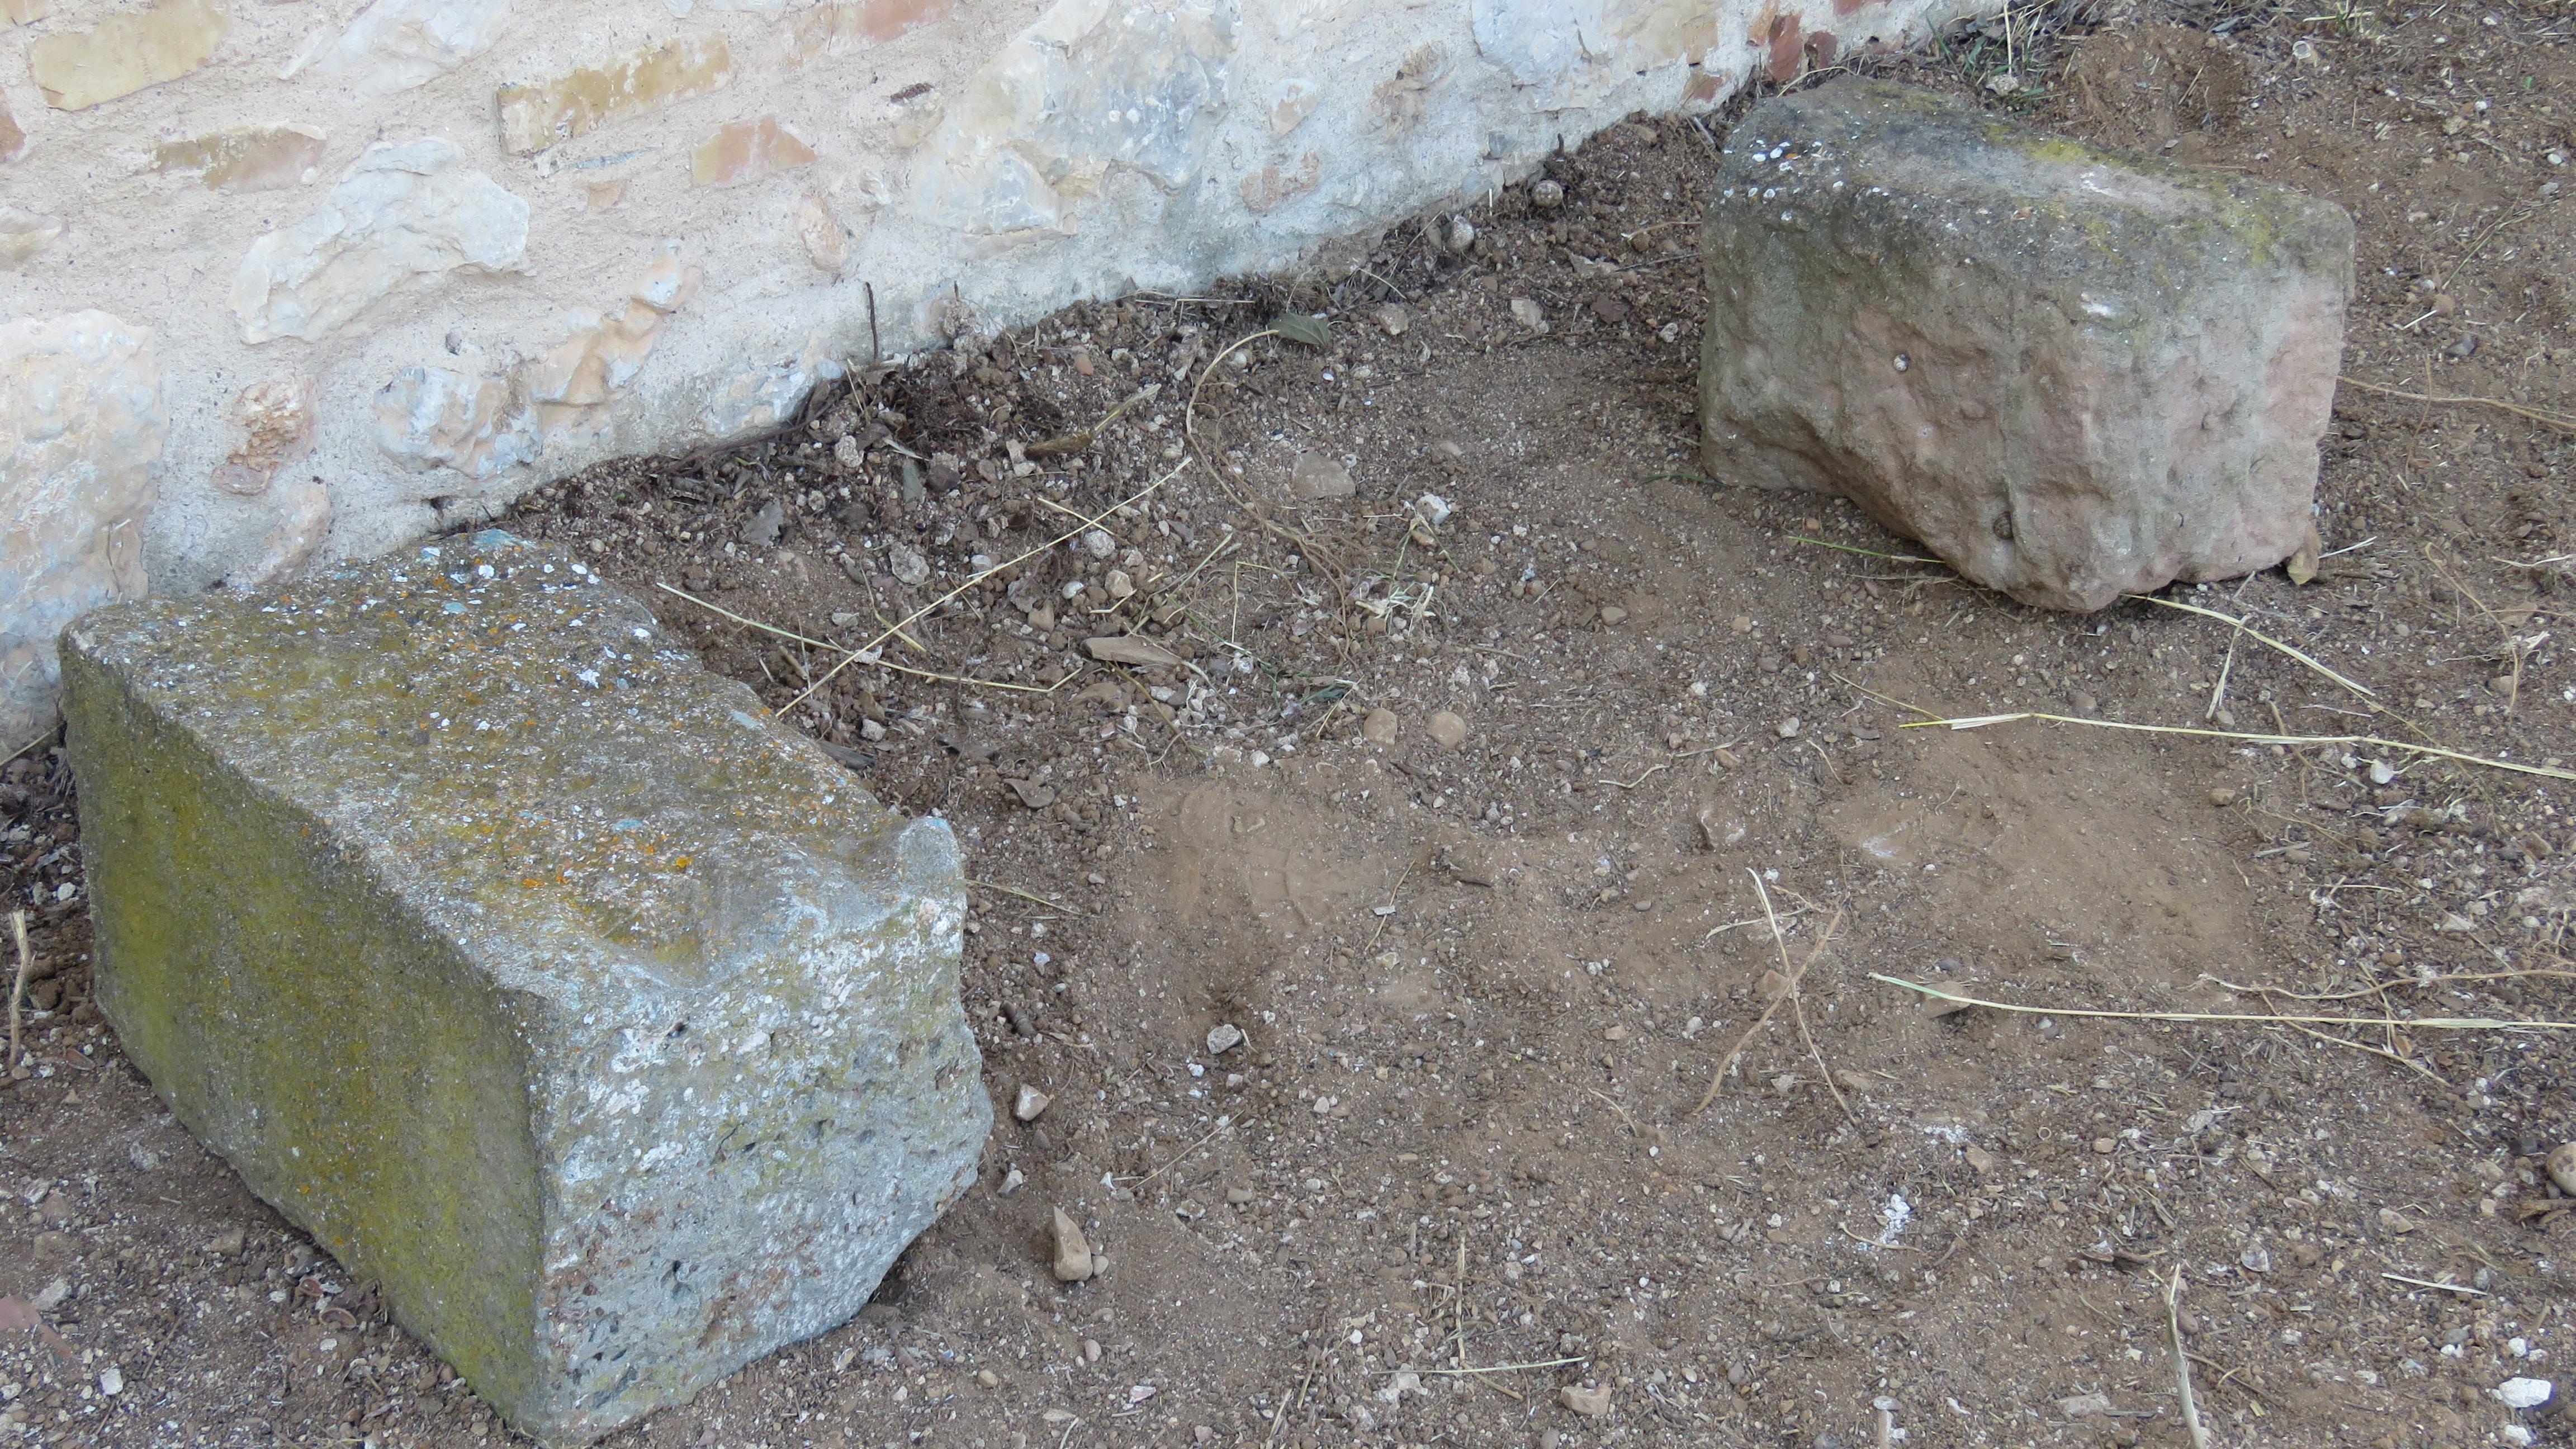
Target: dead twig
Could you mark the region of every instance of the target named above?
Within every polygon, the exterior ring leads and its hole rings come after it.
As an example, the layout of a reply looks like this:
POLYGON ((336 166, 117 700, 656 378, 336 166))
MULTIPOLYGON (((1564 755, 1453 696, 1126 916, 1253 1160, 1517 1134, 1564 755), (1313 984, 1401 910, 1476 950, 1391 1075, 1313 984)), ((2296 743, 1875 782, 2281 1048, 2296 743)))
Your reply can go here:
MULTIPOLYGON (((1843 914, 1838 909, 1830 919, 1804 962, 1786 971, 1784 985, 1740 1036, 1720 1062, 1708 1088, 1685 1116, 1693 1115, 1705 1109, 1714 1099, 1752 1039, 1769 1023, 1783 1001, 1793 997, 1804 974, 1815 963, 1838 929, 1843 914)), ((1790 965, 1785 943, 1776 915, 1769 915, 1775 941, 1785 969, 1790 965)), ((1762 897, 1768 916, 1771 910, 1766 890, 1762 897)), ((1761 882, 1756 874, 1757 890, 1761 882)))
POLYGON ((1275 329, 1264 329, 1234 341, 1212 358, 1194 385, 1184 410, 1184 436, 1205 470, 1222 492, 1262 529, 1289 544, 1326 571, 1339 591, 1341 586, 1340 571, 1311 538, 1277 523, 1236 489, 1196 438, 1196 412, 1199 399, 1217 367, 1232 353, 1256 341, 1282 335, 1275 329))
POLYGON ((971 888, 988 890, 1011 896, 1075 916, 1089 916, 1097 913, 1065 905, 1042 896, 999 883, 968 877, 964 883, 971 888))
MULTIPOLYGON (((1127 498, 1082 521, 1073 528, 1006 561, 977 572, 952 589, 903 618, 895 628, 907 626, 992 577, 1076 537, 1089 528, 1153 494, 1180 475, 1177 468, 1127 498)), ((855 649, 844 649, 842 658, 776 712, 785 716, 852 663, 882 663, 881 658, 870 658, 894 634, 892 628, 855 649)), ((899 672, 922 673, 886 664, 899 672)), ((979 683, 984 681, 962 680, 954 682, 979 683)))
POLYGON ((1092 446, 1099 433, 1125 413, 1154 397, 1160 391, 1158 384, 1140 390, 1112 407, 1097 423, 1068 434, 1052 437, 1025 447, 1024 454, 1030 457, 1044 457, 1081 452, 1092 446))
POLYGON ((2434 405, 2459 405, 2488 407, 2521 417, 2561 432, 2576 434, 2576 417, 2482 396, 2438 395, 2410 392, 2343 376, 2338 379, 2341 384, 2379 395, 2434 405))

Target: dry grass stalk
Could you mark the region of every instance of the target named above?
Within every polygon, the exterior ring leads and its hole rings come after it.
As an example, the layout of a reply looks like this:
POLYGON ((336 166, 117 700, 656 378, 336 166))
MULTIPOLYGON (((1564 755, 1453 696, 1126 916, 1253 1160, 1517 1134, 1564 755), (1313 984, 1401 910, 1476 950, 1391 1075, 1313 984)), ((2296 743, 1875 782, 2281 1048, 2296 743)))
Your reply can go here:
POLYGON ((2035 720, 2143 733, 2193 736, 2296 747, 2324 745, 2363 746, 2424 755, 2487 768, 2554 779, 2576 781, 2576 770, 2521 763, 2473 755, 2439 746, 2366 735, 2305 735, 2232 731, 2083 718, 2033 711, 1959 718, 1934 717, 1898 725, 1905 730, 1937 726, 1963 730, 2028 720, 2035 720))
MULTIPOLYGON (((1708 1088, 1685 1116, 1705 1110, 1734 1069, 1751 1040, 1767 1025, 1784 1001, 1794 1001, 1805 972, 1812 967, 1837 932, 1843 914, 1838 910, 1831 916, 1805 961, 1792 967, 1785 945, 1785 934, 1756 873, 1755 878, 1780 954, 1785 982, 1721 1060, 1708 1088)), ((1842 1101, 1839 1091, 1834 1089, 1829 1071, 1824 1078, 1839 1105, 1842 1101)), ((1821 1071, 1823 1065, 1820 1053, 1817 1059, 1821 1071)))
POLYGON ((13 750, 6 757, 0 757, 0 766, 4 766, 33 750, 52 737, 53 731, 49 730, 13 750))
POLYGON ((2550 978, 2576 980, 2576 972, 2534 968, 2497 972, 2441 974, 2374 983, 2349 990, 2309 993, 2268 985, 2242 985, 2202 973, 2200 979, 2239 995, 2279 996, 2301 1001, 2338 1001, 2367 996, 2382 996, 2391 989, 2421 989, 2455 983, 2469 983, 2532 978, 2550 978))
POLYGON ((2193 1449, 2210 1449, 2211 1438, 2198 1412, 2189 1369, 2189 1356, 2184 1346, 2180 1324, 2179 1300, 2182 1282, 2182 1269, 2178 1264, 2163 1288, 2162 1295, 2167 1317, 2167 1343, 2174 1364, 2181 1414, 2193 1449))
POLYGON ((2243 637, 2249 637, 2314 671, 2365 700, 2376 698, 2375 691, 2345 676, 2293 646, 2251 628, 2245 619, 2200 606, 2143 594, 2129 594, 2128 598, 2166 608, 2197 615, 2228 624, 2243 637))
POLYGON ((7 1061, 0 1063, 0 1077, 14 1072, 21 1065, 21 1003, 32 964, 25 910, 15 910, 11 918, 16 954, 16 966, 8 1003, 7 1061))
POLYGON ((1978 998, 1879 973, 1870 973, 1870 979, 1960 1006, 1984 1008, 2011 1013, 2059 1017, 2187 1023, 2242 1023, 2288 1025, 2312 1025, 2348 1028, 2396 1027, 2409 1029, 2478 1031, 2497 1030, 2576 1031, 2576 1023, 2547 1020, 2512 1020, 2472 1017, 2421 1017, 2409 1019, 2328 1015, 2289 1015, 2270 1013, 2215 1013, 2131 1011, 2026 1005, 1978 998))
POLYGON ((2520 689, 2528 656, 2551 637, 2547 630, 2527 637, 2516 631, 2539 611, 2527 610, 2511 613, 2490 608, 2477 593, 2457 577, 2428 547, 2425 551, 2428 560, 2447 583, 2471 604, 2481 616, 2498 629, 2500 637, 2498 655, 2510 664, 2504 709, 2510 715, 2518 705, 2520 689))

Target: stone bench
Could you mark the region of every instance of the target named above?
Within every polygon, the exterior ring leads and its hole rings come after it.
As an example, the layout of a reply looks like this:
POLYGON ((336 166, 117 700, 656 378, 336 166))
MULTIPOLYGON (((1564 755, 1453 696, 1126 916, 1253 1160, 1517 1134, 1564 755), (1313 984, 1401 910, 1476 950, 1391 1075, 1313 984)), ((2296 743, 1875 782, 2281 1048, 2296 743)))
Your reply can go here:
POLYGON ((973 1181, 991 1116, 957 990, 964 882, 949 827, 889 812, 813 745, 768 721, 750 690, 709 673, 642 608, 559 551, 486 532, 275 593, 115 604, 67 630, 60 651, 97 936, 97 998, 130 1056, 183 1122, 351 1271, 380 1279, 395 1319, 447 1359, 510 1424, 549 1444, 583 1443, 856 1313, 900 1251, 973 1181))

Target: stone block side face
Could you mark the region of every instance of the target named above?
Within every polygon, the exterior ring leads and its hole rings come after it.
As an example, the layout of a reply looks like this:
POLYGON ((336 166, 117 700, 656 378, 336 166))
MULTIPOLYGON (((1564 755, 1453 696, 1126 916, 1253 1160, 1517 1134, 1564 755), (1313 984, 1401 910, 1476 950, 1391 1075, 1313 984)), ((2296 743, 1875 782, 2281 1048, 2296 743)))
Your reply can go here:
POLYGON ((66 718, 80 797, 96 939, 98 999, 127 1052, 183 1124, 236 1167, 247 1184, 352 1270, 387 1283, 395 1316, 499 1405, 530 1392, 540 1201, 518 1005, 477 977, 374 876, 359 853, 306 813, 245 779, 80 649, 77 629, 66 636, 66 718))
POLYGON ((965 905, 955 843, 944 822, 918 821, 852 867, 893 887, 836 929, 794 926, 776 946, 784 969, 757 973, 604 1035, 567 1020, 536 1081, 547 1196, 542 1347, 559 1390, 522 1425, 541 1435, 583 1439, 682 1398, 776 1348, 833 1328, 857 1313, 902 1250, 972 1184, 991 1117, 980 1083, 980 1055, 960 1013, 958 971, 965 905))
POLYGON ((2320 435, 2328 419, 2352 274, 2351 223, 2337 208, 2289 192, 2091 151, 1899 87, 1849 84, 1764 103, 1734 137, 1702 232, 1710 309, 1702 366, 1703 461, 1715 476, 1761 485, 1847 493, 1891 529, 1933 545, 1970 577, 2036 605, 2087 610, 2170 580, 2232 577, 2276 562, 2299 546, 2310 521, 2320 435))

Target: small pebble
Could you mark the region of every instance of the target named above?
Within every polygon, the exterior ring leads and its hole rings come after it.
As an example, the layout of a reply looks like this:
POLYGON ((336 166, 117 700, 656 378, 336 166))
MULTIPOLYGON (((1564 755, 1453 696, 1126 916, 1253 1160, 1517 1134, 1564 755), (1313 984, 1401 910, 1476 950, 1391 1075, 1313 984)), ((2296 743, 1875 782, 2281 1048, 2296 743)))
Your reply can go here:
POLYGON ((1034 1122, 1045 1112, 1051 1103, 1051 1096, 1032 1086, 1023 1084, 1018 1090, 1013 1107, 1013 1114, 1016 1120, 1025 1123, 1034 1122))
POLYGON ((1211 1055, 1220 1055, 1242 1044, 1245 1038, 1241 1030, 1227 1022, 1210 1028, 1204 1042, 1211 1055))
POLYGON ((1799 736, 1803 727, 1802 721, 1797 717, 1793 716, 1780 723, 1777 727, 1777 734, 1784 739, 1793 739, 1799 736))
POLYGON ((1468 725, 1458 714, 1447 710, 1433 712, 1426 724, 1426 729, 1433 742, 1444 749, 1454 749, 1463 743, 1468 734, 1468 725))
POLYGON ((2237 803, 2239 796, 2237 789, 2222 786, 2214 788, 2208 794, 2209 803, 2214 807, 2225 808, 2237 803))
POLYGON ((1361 721, 1361 735, 1373 744, 1392 745, 1398 736, 1399 720, 1393 712, 1384 708, 1376 708, 1368 711, 1361 721))

